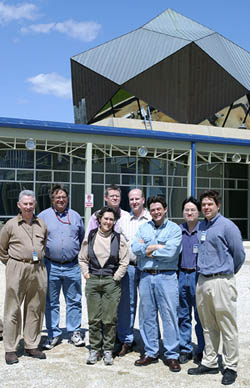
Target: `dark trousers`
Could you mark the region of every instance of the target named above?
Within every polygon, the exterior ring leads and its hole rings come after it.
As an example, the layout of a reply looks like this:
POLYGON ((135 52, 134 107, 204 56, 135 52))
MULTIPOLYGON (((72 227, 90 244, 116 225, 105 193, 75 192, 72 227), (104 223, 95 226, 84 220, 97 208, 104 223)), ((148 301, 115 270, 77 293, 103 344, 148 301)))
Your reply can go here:
POLYGON ((120 282, 115 281, 111 276, 104 276, 90 275, 90 277, 86 282, 86 286, 85 290, 87 302, 89 329, 89 342, 92 350, 100 351, 103 345, 104 352, 108 350, 112 351, 115 343, 117 322, 117 311, 121 293, 121 289, 120 282))

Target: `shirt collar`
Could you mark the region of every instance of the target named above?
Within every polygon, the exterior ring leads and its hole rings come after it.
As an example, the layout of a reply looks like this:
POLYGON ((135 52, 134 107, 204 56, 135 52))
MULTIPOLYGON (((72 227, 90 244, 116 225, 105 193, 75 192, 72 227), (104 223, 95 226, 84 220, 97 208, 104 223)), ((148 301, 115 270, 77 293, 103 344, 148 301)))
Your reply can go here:
POLYGON ((149 221, 153 226, 153 227, 157 229, 161 229, 165 227, 168 221, 168 218, 166 217, 162 225, 158 227, 159 226, 156 226, 153 220, 149 221))
POLYGON ((183 232, 189 234, 189 235, 195 233, 197 233, 199 228, 200 221, 199 220, 190 234, 188 227, 187 222, 185 222, 182 224, 180 226, 183 232))
POLYGON ((208 221, 209 220, 205 219, 207 226, 210 225, 214 224, 221 215, 219 211, 218 213, 215 217, 208 221))
MULTIPOLYGON (((21 213, 18 213, 17 218, 18 216, 18 223, 26 223, 26 221, 23 217, 21 213)), ((34 222, 38 222, 37 215, 36 217, 33 213, 32 222, 32 223, 34 222)))
POLYGON ((132 221, 132 219, 136 219, 140 220, 144 218, 144 219, 149 220, 151 219, 150 215, 146 208, 144 208, 144 210, 143 214, 138 217, 135 216, 131 210, 130 215, 132 221))
POLYGON ((57 216, 62 217, 67 215, 69 210, 69 209, 68 205, 63 212, 59 212, 52 206, 53 211, 54 211, 57 216))

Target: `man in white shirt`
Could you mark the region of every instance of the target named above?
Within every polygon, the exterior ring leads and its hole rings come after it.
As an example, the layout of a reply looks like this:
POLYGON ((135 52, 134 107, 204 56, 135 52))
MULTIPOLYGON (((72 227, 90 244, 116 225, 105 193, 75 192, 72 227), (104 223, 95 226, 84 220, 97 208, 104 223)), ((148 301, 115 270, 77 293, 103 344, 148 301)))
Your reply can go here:
POLYGON ((147 209, 144 207, 145 199, 142 190, 136 188, 131 190, 128 195, 131 212, 129 217, 122 217, 120 221, 120 226, 121 232, 125 237, 129 247, 129 253, 130 263, 128 267, 126 275, 122 278, 122 293, 118 310, 118 325, 117 330, 118 338, 121 344, 119 355, 121 357, 132 351, 134 339, 133 330, 136 312, 137 300, 137 288, 139 284, 140 272, 136 265, 136 258, 131 249, 131 244, 137 231, 139 226, 151 220, 151 216, 147 209))

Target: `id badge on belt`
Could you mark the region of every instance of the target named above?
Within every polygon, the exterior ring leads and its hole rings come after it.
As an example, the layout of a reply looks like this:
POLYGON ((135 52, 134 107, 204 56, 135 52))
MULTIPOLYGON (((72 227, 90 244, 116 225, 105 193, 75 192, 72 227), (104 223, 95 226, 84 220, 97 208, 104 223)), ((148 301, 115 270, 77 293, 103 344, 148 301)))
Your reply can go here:
POLYGON ((39 261, 37 252, 35 251, 33 251, 33 255, 32 260, 34 262, 38 262, 39 261))

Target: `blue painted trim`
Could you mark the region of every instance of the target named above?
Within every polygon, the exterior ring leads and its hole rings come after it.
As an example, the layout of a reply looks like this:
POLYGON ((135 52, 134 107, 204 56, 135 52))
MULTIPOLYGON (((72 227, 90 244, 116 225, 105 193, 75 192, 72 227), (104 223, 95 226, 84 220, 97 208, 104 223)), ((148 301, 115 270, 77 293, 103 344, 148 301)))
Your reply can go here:
POLYGON ((0 118, 0 127, 14 128, 54 132, 65 132, 96 135, 113 136, 136 138, 179 141, 219 144, 242 146, 250 146, 250 139, 241 139, 227 138, 203 135, 196 135, 181 133, 143 130, 126 128, 107 127, 83 124, 77 124, 32 120, 22 119, 0 118))
POLYGON ((192 142, 191 147, 191 182, 191 194, 194 198, 195 197, 196 179, 196 143, 192 142))

